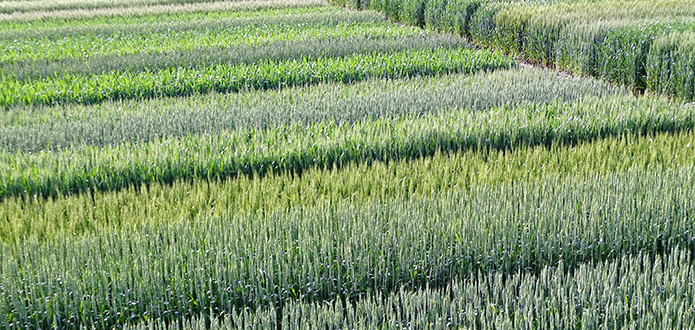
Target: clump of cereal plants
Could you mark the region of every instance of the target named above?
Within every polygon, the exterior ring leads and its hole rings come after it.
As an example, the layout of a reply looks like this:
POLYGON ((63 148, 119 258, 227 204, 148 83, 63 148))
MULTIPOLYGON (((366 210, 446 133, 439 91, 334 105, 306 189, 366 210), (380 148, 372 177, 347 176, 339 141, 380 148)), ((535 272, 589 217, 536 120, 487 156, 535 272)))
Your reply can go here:
POLYGON ((686 32, 682 33, 676 32, 656 39, 649 50, 646 72, 646 82, 649 89, 661 93, 675 95, 686 100, 695 100, 695 33, 691 32, 686 32))
MULTIPOLYGON (((666 254, 653 256, 649 254, 627 255, 615 261, 548 267, 535 274, 520 272, 509 276, 493 273, 480 273, 465 280, 456 280, 442 288, 427 287, 416 291, 402 290, 389 294, 378 292, 355 299, 338 298, 320 303, 291 302, 282 307, 282 329, 329 328, 371 329, 375 328, 444 329, 452 327, 473 328, 481 325, 497 328, 509 326, 519 329, 549 328, 558 327, 569 329, 580 327, 599 328, 606 326, 634 326, 644 329, 670 329, 674 327, 693 327, 695 317, 691 308, 695 298, 692 288, 686 285, 694 281, 692 256, 687 250, 675 249, 666 254)), ((163 322, 147 322, 126 328, 130 330, 165 329, 200 330, 207 329, 274 329, 277 316, 274 308, 264 309, 253 314, 247 311, 219 316, 203 316, 167 325, 163 322)))

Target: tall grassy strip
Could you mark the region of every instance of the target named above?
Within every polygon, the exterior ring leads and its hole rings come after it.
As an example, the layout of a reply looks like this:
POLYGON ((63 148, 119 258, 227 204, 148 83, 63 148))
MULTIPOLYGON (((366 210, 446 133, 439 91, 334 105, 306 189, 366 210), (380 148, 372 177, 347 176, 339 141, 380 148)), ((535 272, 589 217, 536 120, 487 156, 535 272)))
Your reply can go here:
POLYGON ((37 195, 46 197, 92 190, 115 190, 157 182, 168 183, 183 179, 202 179, 215 180, 242 175, 253 176, 284 172, 300 174, 310 168, 330 168, 356 162, 388 161, 419 158, 441 152, 453 152, 485 148, 510 149, 522 145, 550 145, 554 143, 572 143, 624 134, 647 134, 688 130, 694 127, 692 107, 673 107, 655 99, 619 99, 610 100, 589 100, 584 103, 539 105, 514 108, 499 108, 482 111, 459 110, 438 116, 404 116, 399 118, 370 120, 348 124, 320 123, 309 125, 295 125, 266 130, 237 130, 222 134, 191 136, 180 138, 164 138, 142 145, 125 144, 113 147, 88 147, 71 150, 33 154, 20 152, 0 154, 0 197, 37 195))
POLYGON ((349 124, 370 119, 388 119, 406 115, 419 116, 444 114, 454 108, 478 111, 496 107, 517 107, 561 101, 571 103, 583 98, 606 98, 630 96, 630 91, 592 79, 565 79, 550 71, 523 69, 478 73, 471 75, 446 75, 439 77, 415 77, 395 80, 373 79, 357 84, 325 83, 309 87, 296 87, 278 90, 235 93, 223 95, 214 93, 184 98, 171 98, 141 101, 106 102, 98 105, 88 106, 71 104, 53 107, 18 106, 0 114, 0 149, 6 151, 40 152, 79 148, 86 145, 97 146, 116 145, 126 143, 146 143, 165 137, 178 137, 254 128, 268 129, 299 124, 306 125, 322 122, 332 122, 338 125, 349 124))
POLYGON ((289 301, 321 301, 338 297, 354 297, 370 292, 443 285, 453 278, 464 278, 480 272, 499 272, 503 274, 540 271, 550 265, 619 259, 629 253, 656 253, 676 248, 693 249, 693 214, 695 179, 693 167, 665 171, 658 170, 635 170, 606 176, 591 174, 568 178, 550 177, 534 182, 477 188, 472 191, 435 194, 429 197, 359 205, 344 204, 334 207, 299 208, 284 212, 205 219, 197 222, 144 228, 136 232, 104 232, 97 236, 76 238, 66 235, 49 244, 27 241, 12 249, 5 247, 0 254, 2 274, 0 321, 5 328, 36 327, 76 328, 82 325, 103 328, 150 319, 176 320, 272 304, 279 307, 289 301))
MULTIPOLYGON (((695 24, 690 23, 684 26, 680 24, 652 24, 644 26, 623 28, 612 31, 605 36, 604 43, 597 47, 598 61, 597 71, 599 76, 643 90, 647 87, 648 76, 646 68, 651 65, 648 61, 652 59, 648 55, 655 39, 663 35, 667 35, 672 31, 695 30, 695 24)), ((676 80, 686 78, 674 76, 676 80)), ((687 96, 685 95, 673 94, 677 96, 687 96)))
MULTIPOLYGON (((214 71, 224 67, 265 67, 275 65, 282 66, 284 62, 314 62, 318 60, 335 62, 352 57, 367 56, 384 56, 391 53, 397 57, 403 52, 428 51, 433 49, 454 48, 467 48, 467 43, 457 37, 417 34, 389 37, 366 34, 347 38, 343 35, 321 36, 311 37, 303 36, 296 40, 292 40, 292 35, 289 33, 274 41, 261 38, 257 44, 212 46, 179 50, 174 49, 130 55, 111 54, 99 55, 84 60, 76 58, 53 61, 23 61, 7 66, 9 70, 1 72, 7 80, 17 84, 31 85, 36 82, 63 77, 63 80, 81 79, 86 80, 99 80, 100 73, 130 76, 139 75, 155 75, 162 70, 177 71, 183 70, 196 71, 214 71)), ((291 80, 291 71, 285 79, 291 80)), ((310 67, 316 63, 304 64, 310 67)), ((337 26, 332 31, 340 30, 337 26)))
POLYGON ((230 313, 221 317, 202 317, 166 325, 162 322, 147 322, 127 328, 133 330, 156 329, 213 330, 230 329, 275 329, 276 323, 280 323, 283 329, 348 328, 353 329, 396 328, 421 329, 477 328, 551 329, 556 327, 566 329, 586 328, 593 329, 605 327, 652 329, 691 328, 695 319, 691 306, 695 303, 695 292, 690 284, 695 281, 692 255, 687 250, 675 249, 666 255, 653 256, 648 254, 627 255, 615 261, 547 267, 537 274, 517 273, 509 275, 479 273, 471 279, 453 282, 444 288, 426 288, 415 291, 402 290, 388 295, 378 292, 351 303, 341 299, 320 303, 289 303, 283 308, 281 322, 274 311, 261 309, 254 315, 246 311, 242 313, 230 313))
POLYGON ((562 4, 547 6, 515 6, 503 7, 498 11, 491 11, 493 23, 480 35, 487 36, 484 43, 512 53, 520 54, 530 60, 580 73, 593 75, 640 90, 645 90, 647 86, 647 77, 648 55, 653 40, 659 36, 668 34, 672 31, 695 30, 692 20, 695 15, 692 11, 692 4, 688 1, 642 2, 632 3, 608 1, 604 3, 588 4, 562 4))
MULTIPOLYGON (((627 1, 565 1, 511 2, 468 0, 447 1, 443 0, 418 0, 374 2, 371 8, 385 12, 388 18, 415 25, 468 37, 475 43, 499 49, 507 53, 519 55, 530 61, 570 70, 577 73, 593 75, 643 91, 654 84, 647 76, 647 67, 660 65, 656 56, 648 56, 653 41, 657 38, 664 38, 672 33, 695 30, 693 23, 695 13, 693 0, 627 1), (423 6, 413 10, 409 3, 417 3, 423 6), (658 62, 651 64, 647 62, 652 59, 658 62), (398 4, 386 6, 392 2, 398 4)), ((651 91, 665 92, 691 101, 693 96, 686 92, 654 86, 651 91)), ((689 80, 688 72, 682 72, 683 76, 673 76, 673 80, 689 80)))
MULTIPOLYGON (((636 25, 639 26, 645 26, 651 23, 647 20, 624 19, 622 20, 596 21, 575 23, 569 24, 560 30, 558 39, 554 46, 555 48, 555 64, 556 68, 574 73, 578 75, 599 77, 601 70, 599 70, 599 63, 603 63, 602 67, 605 69, 610 69, 610 61, 606 59, 599 59, 598 49, 605 38, 613 31, 636 25)), ((605 48, 604 55, 612 56, 616 56, 619 54, 612 54, 605 48)), ((609 71, 603 71, 604 74, 609 71)))
POLYGON ((658 2, 648 1, 626 2, 620 1, 578 2, 580 3, 541 5, 513 5, 504 7, 494 14, 493 21, 495 30, 490 32, 497 35, 497 46, 509 51, 523 54, 531 59, 548 64, 554 64, 554 46, 558 41, 559 32, 569 24, 600 21, 623 20, 635 20, 631 27, 636 28, 639 23, 649 20, 653 23, 690 19, 695 16, 691 0, 663 0, 658 2))
POLYGON ((324 169, 306 171, 300 176, 289 174, 270 175, 262 179, 243 177, 217 182, 199 180, 174 182, 170 185, 153 185, 132 188, 118 192, 91 191, 88 195, 58 196, 54 199, 28 198, 9 198, 0 204, 0 218, 4 221, 0 231, 0 239, 10 245, 34 239, 40 242, 50 241, 63 235, 96 235, 105 230, 126 231, 137 231, 141 226, 164 225, 182 221, 194 223, 208 216, 230 216, 243 213, 269 213, 273 211, 327 204, 336 205, 346 202, 361 205, 377 199, 382 200, 417 198, 451 190, 469 191, 477 187, 532 181, 554 176, 563 177, 576 175, 620 173, 632 169, 649 169, 672 170, 679 167, 695 165, 695 135, 692 131, 675 135, 663 134, 648 137, 630 136, 581 143, 575 146, 553 145, 549 148, 545 146, 529 147, 523 146, 510 152, 493 150, 469 151, 451 154, 440 154, 416 160, 367 164, 350 164, 338 170, 324 169))
POLYGON ((687 100, 695 100, 695 32, 687 32, 685 33, 674 33, 656 39, 649 52, 648 56, 646 72, 647 72, 647 84, 650 90, 668 94, 676 95, 687 100))
POLYGON ((27 104, 51 104, 67 102, 97 103, 112 99, 141 99, 170 96, 181 96, 211 92, 236 92, 242 90, 272 89, 325 82, 339 82, 348 83, 376 77, 397 78, 421 75, 434 75, 454 73, 470 73, 514 66, 513 60, 488 51, 474 51, 463 48, 442 48, 434 50, 417 50, 386 54, 372 54, 364 56, 350 56, 343 58, 322 58, 275 62, 263 61, 250 65, 216 65, 200 68, 187 68, 179 67, 150 72, 129 73, 125 72, 111 73, 89 76, 64 76, 26 83, 7 79, 1 81, 0 105, 7 106, 20 103, 27 104))

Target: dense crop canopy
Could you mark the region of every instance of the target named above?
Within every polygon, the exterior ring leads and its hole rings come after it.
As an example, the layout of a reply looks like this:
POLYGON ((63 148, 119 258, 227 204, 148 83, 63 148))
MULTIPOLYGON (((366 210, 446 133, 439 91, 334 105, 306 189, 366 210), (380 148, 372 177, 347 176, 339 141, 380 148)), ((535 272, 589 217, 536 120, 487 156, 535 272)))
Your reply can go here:
POLYGON ((668 51, 664 51, 662 42, 670 35, 671 40, 684 31, 695 31, 695 3, 691 0, 629 1, 608 0, 604 1, 513 1, 483 0, 374 0, 367 7, 382 11, 390 18, 414 25, 464 36, 479 44, 496 48, 508 53, 520 55, 524 59, 586 75, 591 75, 629 86, 639 91, 649 90, 669 94, 688 100, 693 100, 692 88, 688 89, 688 81, 692 81, 690 71, 682 69, 687 60, 687 54, 694 52, 686 34, 677 41, 682 60, 675 60, 668 51), (672 70, 662 64, 673 62, 676 68, 672 70), (670 78, 666 81, 659 77, 663 71, 670 78), (655 38, 662 41, 652 46, 655 38), (672 87, 670 81, 676 81, 676 86, 672 87))
POLYGON ((695 0, 511 0, 334 0, 352 11, 315 0, 192 1, 187 0, 0 0, 0 327, 4 329, 136 330, 271 329, 546 329, 671 329, 695 327, 695 235, 695 106, 681 102, 695 98, 695 0), (603 79, 587 78, 521 65, 503 52, 528 61, 603 79))

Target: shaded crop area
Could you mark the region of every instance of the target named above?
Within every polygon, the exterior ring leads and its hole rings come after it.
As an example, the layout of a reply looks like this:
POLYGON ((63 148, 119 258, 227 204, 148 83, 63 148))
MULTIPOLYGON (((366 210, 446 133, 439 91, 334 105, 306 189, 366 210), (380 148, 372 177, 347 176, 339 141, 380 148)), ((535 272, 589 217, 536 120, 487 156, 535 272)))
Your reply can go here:
POLYGON ((695 109, 692 100, 693 1, 689 0, 627 1, 365 0, 339 2, 353 11, 318 0, 187 1, 159 0, 20 0, 0 2, 0 326, 4 329, 139 329, 184 330, 221 329, 461 329, 518 328, 522 329, 687 328, 695 327, 693 260, 695 253, 695 109), (511 56, 576 73, 572 75, 521 65, 511 56))

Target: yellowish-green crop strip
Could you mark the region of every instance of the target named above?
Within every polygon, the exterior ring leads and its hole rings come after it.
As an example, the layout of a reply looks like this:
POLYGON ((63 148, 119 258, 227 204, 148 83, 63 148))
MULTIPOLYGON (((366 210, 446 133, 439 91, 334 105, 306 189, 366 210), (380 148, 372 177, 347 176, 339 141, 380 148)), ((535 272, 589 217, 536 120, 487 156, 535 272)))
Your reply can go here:
POLYGON ((146 226, 136 231, 105 231, 93 236, 60 235, 50 243, 28 240, 15 246, 0 245, 1 323, 6 329, 86 326, 102 329, 161 318, 168 321, 262 306, 281 306, 298 301, 317 302, 334 300, 337 296, 356 297, 378 291, 386 294, 398 290, 443 285, 453 278, 465 278, 480 273, 514 274, 539 272, 547 266, 621 259, 625 256, 641 253, 651 255, 677 248, 693 251, 693 215, 695 178, 693 166, 664 171, 660 169, 636 169, 605 175, 549 176, 537 181, 477 187, 467 192, 447 191, 420 198, 400 198, 357 205, 345 203, 273 212, 220 217, 208 216, 198 221, 146 226))
POLYGON ((30 198, 8 198, 0 204, 0 240, 7 242, 19 242, 26 240, 50 241, 61 235, 95 235, 105 230, 128 231, 136 230, 144 225, 162 225, 180 222, 195 223, 208 216, 230 216, 240 213, 267 213, 299 207, 303 208, 326 204, 335 205, 346 202, 361 206, 376 199, 385 201, 397 198, 415 198, 452 190, 471 191, 478 187, 534 181, 548 177, 599 174, 605 175, 639 169, 673 170, 680 167, 695 165, 695 133, 689 131, 675 134, 661 134, 643 137, 630 135, 567 146, 559 144, 532 147, 524 146, 512 151, 484 150, 446 154, 438 153, 431 157, 406 161, 350 164, 340 169, 319 169, 306 171, 300 176, 287 173, 252 179, 243 177, 217 182, 198 180, 177 181, 169 185, 154 184, 136 187, 117 192, 101 192, 97 191, 71 196, 59 196, 54 199, 30 198))
POLYGON ((453 152, 485 148, 512 149, 522 145, 549 145, 553 143, 572 143, 626 134, 649 134, 690 130, 695 126, 693 109, 689 107, 673 107, 660 100, 619 98, 608 100, 591 100, 569 104, 536 105, 514 108, 496 108, 485 111, 457 110, 437 116, 404 116, 396 118, 360 121, 351 124, 319 123, 304 126, 300 124, 265 130, 258 129, 238 130, 222 134, 189 136, 181 138, 162 138, 146 144, 135 145, 128 143, 112 147, 87 147, 56 152, 46 151, 35 154, 20 152, 0 152, 0 197, 40 195, 44 197, 82 192, 88 189, 117 190, 143 184, 191 179, 217 180, 241 175, 262 176, 270 172, 288 172, 300 174, 307 169, 338 166, 356 162, 369 162, 420 158, 440 152, 453 152))

